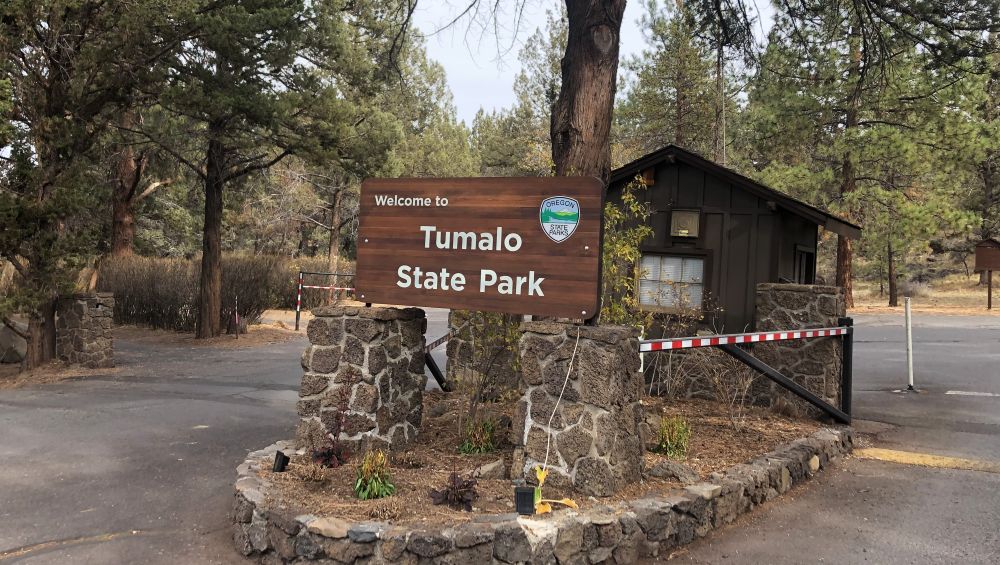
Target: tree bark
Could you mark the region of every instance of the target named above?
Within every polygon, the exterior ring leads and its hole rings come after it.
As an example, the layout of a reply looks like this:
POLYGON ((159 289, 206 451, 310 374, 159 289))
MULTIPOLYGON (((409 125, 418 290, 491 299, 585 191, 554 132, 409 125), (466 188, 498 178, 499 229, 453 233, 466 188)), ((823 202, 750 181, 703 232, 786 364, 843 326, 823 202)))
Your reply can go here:
MULTIPOLYGON (((859 82, 861 78, 861 64, 862 56, 859 43, 858 34, 853 28, 850 33, 850 65, 848 69, 848 86, 852 89, 848 97, 845 119, 845 135, 849 135, 859 127, 859 116, 862 86, 859 82)), ((854 307, 853 290, 853 245, 850 239, 842 235, 838 235, 838 241, 836 271, 836 284, 844 289, 846 308, 854 307)), ((844 153, 842 168, 842 178, 840 194, 843 200, 857 188, 857 175, 852 155, 849 150, 844 153)), ((846 209, 846 220, 855 221, 853 207, 849 204, 846 209)))
POLYGON ((196 337, 202 339, 219 336, 221 332, 221 233, 223 210, 223 191, 225 182, 226 160, 226 150, 221 139, 223 125, 213 121, 209 126, 209 140, 207 154, 205 177, 205 210, 203 232, 203 249, 200 278, 199 310, 196 337))
POLYGON ((55 298, 51 298, 46 302, 34 313, 28 318, 28 334, 26 340, 26 353, 22 365, 22 370, 32 370, 54 360, 56 355, 55 298))
MULTIPOLYGON (((341 194, 342 189, 338 189, 334 195, 333 206, 331 211, 330 230, 328 257, 328 267, 329 271, 334 273, 338 272, 340 259, 340 247, 341 241, 340 234, 341 212, 340 208, 341 194)), ((334 277, 334 286, 338 286, 337 281, 340 277, 334 277)))
POLYGON ((622 0, 566 0, 568 29, 566 51, 561 63, 562 78, 559 96, 553 108, 551 123, 552 154, 557 176, 585 175, 598 177, 606 186, 610 175, 610 148, 609 139, 616 88, 621 23, 626 2, 622 0))
MULTIPOLYGON (((142 175, 146 160, 144 156, 137 156, 133 147, 126 142, 123 146, 116 161, 116 180, 112 197, 112 206, 113 222, 111 238, 111 256, 131 255, 133 251, 134 231, 134 210, 136 191, 142 175)), ((122 113, 121 125, 124 130, 128 130, 134 127, 137 121, 134 110, 128 110, 122 113)))
POLYGON ((717 46, 716 59, 716 91, 717 91, 715 128, 714 137, 714 157, 717 162, 725 167, 726 163, 726 127, 725 104, 724 58, 724 49, 721 40, 717 46))

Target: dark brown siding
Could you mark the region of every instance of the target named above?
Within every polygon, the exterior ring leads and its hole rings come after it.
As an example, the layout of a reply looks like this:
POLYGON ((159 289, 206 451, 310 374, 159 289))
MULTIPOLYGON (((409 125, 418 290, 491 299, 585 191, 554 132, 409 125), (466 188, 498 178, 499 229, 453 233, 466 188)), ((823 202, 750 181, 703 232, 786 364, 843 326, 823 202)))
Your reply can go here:
MULTIPOLYGON (((715 331, 731 333, 751 329, 754 316, 754 292, 758 282, 777 282, 779 278, 794 279, 794 253, 796 244, 816 249, 817 225, 803 218, 774 207, 765 200, 718 177, 692 166, 665 162, 656 166, 654 184, 646 189, 644 197, 651 207, 653 213, 649 222, 655 233, 643 245, 644 252, 695 254, 706 257, 706 302, 716 309, 721 309, 721 315, 705 317, 715 331), (670 212, 673 208, 701 210, 700 234, 698 238, 676 238, 670 236, 670 212)), ((613 186, 609 192, 609 201, 620 200, 620 186, 613 186)))

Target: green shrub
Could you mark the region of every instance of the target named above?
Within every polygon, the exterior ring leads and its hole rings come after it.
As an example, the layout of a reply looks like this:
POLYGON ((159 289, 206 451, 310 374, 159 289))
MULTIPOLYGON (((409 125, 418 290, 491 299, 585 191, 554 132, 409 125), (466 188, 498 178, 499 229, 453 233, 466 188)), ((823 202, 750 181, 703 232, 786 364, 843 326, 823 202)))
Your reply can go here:
POLYGON ((396 492, 389 470, 389 461, 384 451, 376 449, 366 452, 357 469, 357 477, 354 487, 355 495, 362 500, 369 500, 391 496, 396 492))
POLYGON ((673 458, 683 458, 687 453, 691 430, 688 422, 681 416, 662 417, 658 433, 658 442, 654 451, 673 458))
MULTIPOLYGON (((193 331, 197 322, 200 259, 130 257, 108 258, 100 264, 97 288, 100 292, 114 292, 116 300, 114 316, 117 324, 136 324, 177 331, 193 331)), ((222 258, 222 301, 221 322, 230 332, 234 331, 231 322, 238 297, 240 318, 247 324, 258 323, 265 309, 276 307, 288 276, 286 259, 272 256, 227 255, 222 258)))
POLYGON ((495 434, 496 424, 491 420, 479 420, 471 422, 466 426, 465 437, 463 442, 459 447, 459 451, 464 454, 479 454, 491 452, 495 450, 495 434))

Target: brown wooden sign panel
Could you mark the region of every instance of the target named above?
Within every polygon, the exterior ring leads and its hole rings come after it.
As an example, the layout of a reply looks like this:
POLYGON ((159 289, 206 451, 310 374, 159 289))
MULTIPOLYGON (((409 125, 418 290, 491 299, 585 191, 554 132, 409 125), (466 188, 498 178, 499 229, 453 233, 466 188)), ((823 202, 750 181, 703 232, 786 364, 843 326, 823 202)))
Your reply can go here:
POLYGON ((586 177, 510 178, 370 179, 362 183, 357 241, 356 297, 363 302, 489 311, 570 318, 591 318, 598 308, 603 188, 599 179, 586 177))
POLYGON ((1000 243, 993 240, 986 240, 976 245, 975 252, 975 265, 974 272, 991 271, 1000 271, 1000 243))

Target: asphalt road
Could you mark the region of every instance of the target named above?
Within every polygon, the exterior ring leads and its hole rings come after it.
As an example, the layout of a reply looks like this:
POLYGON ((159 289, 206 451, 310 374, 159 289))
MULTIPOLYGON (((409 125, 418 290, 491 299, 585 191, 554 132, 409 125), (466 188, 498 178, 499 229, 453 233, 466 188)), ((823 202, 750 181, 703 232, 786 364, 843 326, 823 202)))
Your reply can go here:
MULTIPOLYGON (((119 374, 0 392, 0 563, 246 563, 232 549, 228 516, 235 466, 252 450, 293 435, 303 339, 249 351, 149 345, 118 340, 116 353, 123 368, 119 374)), ((681 563, 802 563, 807 562, 1000 563, 1000 475, 982 472, 935 469, 856 459, 753 514, 740 525, 713 534, 677 557, 681 563)), ((858 320, 855 405, 858 416, 887 425, 865 424, 865 429, 877 431, 880 447, 1000 461, 1000 397, 946 395, 949 390, 1000 394, 1000 318, 938 317, 917 317, 916 352, 918 394, 893 393, 906 382, 898 320, 869 316, 858 320)), ((430 311, 429 340, 444 333, 443 313, 430 311)))
MULTIPOLYGON (((679 563, 832 563, 1000 563, 1000 473, 926 467, 855 458, 814 481, 792 491, 791 495, 682 550, 673 561, 679 563)), ((1000 316, 934 316, 917 314, 914 319, 914 356, 916 393, 896 392, 907 388, 905 335, 899 315, 857 316, 854 410, 859 430, 874 432, 873 444, 879 448, 1000 463, 1000 316)))

